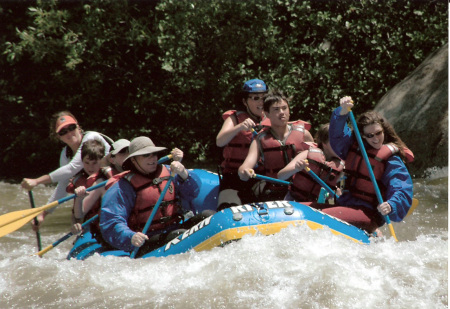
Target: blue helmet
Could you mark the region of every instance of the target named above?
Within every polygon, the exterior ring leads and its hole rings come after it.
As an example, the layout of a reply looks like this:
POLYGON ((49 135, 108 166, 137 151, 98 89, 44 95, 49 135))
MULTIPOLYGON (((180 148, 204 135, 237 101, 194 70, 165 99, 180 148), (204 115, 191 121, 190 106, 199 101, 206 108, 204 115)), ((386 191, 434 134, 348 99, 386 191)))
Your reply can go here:
POLYGON ((245 82, 243 87, 243 91, 249 93, 256 93, 267 92, 268 90, 268 88, 264 82, 265 81, 263 81, 259 79, 252 79, 245 82))

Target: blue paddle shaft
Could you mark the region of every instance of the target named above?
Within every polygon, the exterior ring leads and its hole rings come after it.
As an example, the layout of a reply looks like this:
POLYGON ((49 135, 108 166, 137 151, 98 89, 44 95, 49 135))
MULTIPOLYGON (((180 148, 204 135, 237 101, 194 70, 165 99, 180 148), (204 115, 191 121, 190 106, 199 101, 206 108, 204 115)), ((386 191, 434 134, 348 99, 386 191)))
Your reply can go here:
POLYGON ((167 155, 163 157, 162 157, 158 160, 157 164, 161 164, 171 159, 172 157, 172 155, 170 154, 168 155, 167 155))
MULTIPOLYGON (((367 168, 369 172, 369 175, 375 189, 376 194, 377 198, 379 204, 383 203, 383 199, 380 191, 374 174, 366 151, 359 131, 357 125, 355 118, 352 111, 349 111, 349 114, 351 122, 353 126, 355 135, 361 152, 363 156, 367 168)), ((384 217, 387 223, 389 224, 391 223, 390 218, 386 215, 384 217)))
MULTIPOLYGON (((160 195, 158 200, 156 204, 153 208, 152 212, 145 225, 142 232, 144 234, 146 234, 160 205, 172 181, 173 177, 172 175, 168 180, 166 185, 160 195)), ((130 256, 130 258, 134 259, 139 249, 139 247, 135 247, 132 252, 130 256)))
POLYGON ((328 192, 332 195, 335 196, 336 196, 335 192, 316 174, 311 170, 312 169, 307 168, 307 171, 316 181, 317 182, 328 192))
POLYGON ((254 178, 262 180, 266 180, 270 182, 276 183, 284 185, 290 185, 290 182, 274 178, 262 175, 256 174, 254 174, 254 178))
MULTIPOLYGON (((104 181, 98 184, 93 186, 86 189, 86 193, 87 192, 97 189, 106 185, 107 181, 107 180, 104 181)), ((72 194, 72 195, 65 197, 57 201, 58 205, 63 203, 76 197, 76 194, 72 194)))
MULTIPOLYGON (((62 242, 71 237, 74 234, 71 232, 67 234, 53 243, 52 246, 55 247, 61 243, 62 242)), ((98 213, 97 215, 96 215, 83 223, 82 226, 83 229, 90 225, 92 222, 96 221, 99 217, 98 213)))

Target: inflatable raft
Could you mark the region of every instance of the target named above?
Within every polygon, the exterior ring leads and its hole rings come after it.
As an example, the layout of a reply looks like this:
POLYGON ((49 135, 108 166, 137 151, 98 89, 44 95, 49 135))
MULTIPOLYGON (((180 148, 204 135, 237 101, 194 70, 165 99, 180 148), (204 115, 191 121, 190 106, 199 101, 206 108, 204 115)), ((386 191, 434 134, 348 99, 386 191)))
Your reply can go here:
MULTIPOLYGON (((290 226, 305 225, 314 230, 327 227, 332 233, 359 243, 366 244, 370 243, 369 236, 366 232, 338 219, 310 207, 305 204, 289 201, 273 201, 271 202, 246 204, 225 209, 207 218, 164 245, 142 256, 141 258, 160 257, 187 252, 192 249, 198 251, 208 250, 218 246, 222 246, 231 241, 237 240, 248 234, 259 234, 268 235, 277 233, 281 230, 290 226)), ((209 209, 216 210, 219 185, 219 178, 217 174, 198 169, 189 170, 200 184, 200 193, 197 198, 189 202, 183 201, 182 205, 185 210, 197 213, 209 209)), ((92 236, 88 230, 76 240, 67 258, 74 258, 82 260, 97 253, 103 256, 130 256, 129 252, 118 250, 109 251, 104 249, 92 236)))

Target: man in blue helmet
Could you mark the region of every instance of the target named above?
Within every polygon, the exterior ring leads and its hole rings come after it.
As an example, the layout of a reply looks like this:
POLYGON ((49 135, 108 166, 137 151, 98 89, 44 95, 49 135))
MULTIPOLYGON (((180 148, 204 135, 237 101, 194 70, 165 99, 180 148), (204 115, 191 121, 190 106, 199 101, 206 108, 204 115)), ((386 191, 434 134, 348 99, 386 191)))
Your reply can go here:
POLYGON ((249 147, 254 137, 262 128, 270 126, 270 120, 265 116, 263 106, 263 97, 268 92, 268 88, 264 81, 257 79, 252 79, 245 82, 242 91, 241 102, 245 108, 244 111, 231 110, 226 112, 222 115, 224 123, 216 138, 216 143, 218 147, 224 147, 223 152, 224 159, 220 167, 222 176, 218 201, 218 210, 234 206, 252 202, 253 196, 252 191, 252 187, 256 182, 256 180, 246 182, 242 182, 239 177, 237 171, 239 167, 244 161, 248 153, 249 147))

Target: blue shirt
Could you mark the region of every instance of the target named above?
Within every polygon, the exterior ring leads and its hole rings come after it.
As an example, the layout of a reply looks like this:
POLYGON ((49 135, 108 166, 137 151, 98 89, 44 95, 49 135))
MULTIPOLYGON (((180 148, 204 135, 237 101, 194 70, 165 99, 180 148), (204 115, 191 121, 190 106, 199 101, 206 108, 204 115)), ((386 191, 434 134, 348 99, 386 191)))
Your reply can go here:
MULTIPOLYGON (((388 217, 393 221, 398 222, 402 220, 406 215, 411 206, 413 194, 413 183, 410 175, 400 156, 394 155, 386 160, 385 169, 380 182, 385 186, 386 191, 383 197, 391 206, 392 210, 388 217)), ((329 136, 331 146, 338 156, 345 160, 350 148, 355 142, 356 138, 347 123, 348 114, 344 115, 340 115, 341 107, 339 107, 333 111, 330 121, 329 136)), ((338 198, 337 202, 339 205, 354 206, 365 206, 370 208, 374 208, 370 203, 355 197, 349 192, 344 192, 342 196, 338 198)), ((366 148, 371 146, 365 144, 366 148)))
MULTIPOLYGON (((136 193, 131 184, 125 179, 121 179, 107 190, 102 199, 102 204, 100 218, 100 227, 103 238, 114 247, 126 251, 132 251, 134 248, 131 243, 131 239, 136 232, 132 231, 128 226, 128 219, 135 205, 136 193)), ((184 182, 177 174, 173 180, 174 186, 179 197, 189 201, 197 197, 199 190, 199 185, 190 175, 184 182)))

